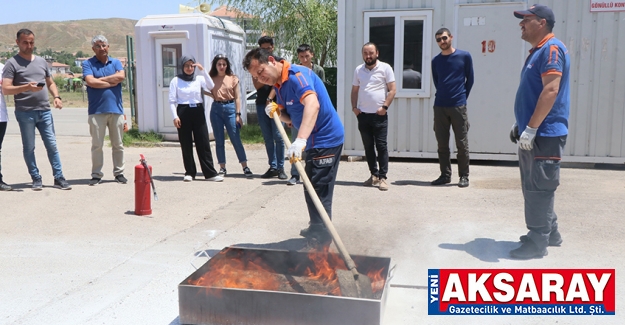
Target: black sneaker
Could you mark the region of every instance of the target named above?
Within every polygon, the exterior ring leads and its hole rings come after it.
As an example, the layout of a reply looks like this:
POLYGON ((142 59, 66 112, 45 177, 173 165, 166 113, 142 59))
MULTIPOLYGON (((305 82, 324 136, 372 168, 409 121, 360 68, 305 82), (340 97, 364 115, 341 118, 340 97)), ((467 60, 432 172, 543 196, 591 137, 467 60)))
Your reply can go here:
POLYGON ((431 182, 431 185, 435 185, 433 186, 447 184, 451 182, 451 178, 450 177, 446 177, 441 175, 440 177, 435 180, 431 182))
POLYGON ((260 176, 261 178, 265 179, 272 178, 278 176, 279 176, 279 174, 278 170, 270 167, 264 174, 260 176))
POLYGON ((253 176, 253 174, 249 168, 250 167, 244 167, 243 170, 245 176, 248 177, 248 178, 253 176))
POLYGON ((469 181, 468 176, 461 176, 457 187, 464 188, 469 186, 469 181))
POLYGON ((285 174, 284 169, 279 169, 278 172, 278 178, 282 180, 286 179, 289 177, 285 174))
POLYGON ((64 190, 71 190, 72 188, 69 183, 68 183, 64 177, 58 177, 60 178, 55 178, 54 183, 54 187, 57 188, 64 190))
POLYGON ((0 191, 11 191, 12 189, 12 187, 5 183, 1 180, 0 181, 0 191))
POLYGON ((533 241, 530 240, 525 242, 518 248, 510 251, 510 256, 517 259, 526 259, 541 258, 548 255, 547 249, 545 248, 540 249, 533 241))
POLYGON ((100 178, 93 177, 89 182, 89 186, 96 186, 94 185, 100 184, 102 179, 100 178))
POLYGON ((40 177, 39 179, 35 179, 33 180, 32 189, 35 191, 41 191, 43 186, 42 184, 42 180, 40 177))
POLYGON ((227 171, 226 168, 222 167, 222 169, 221 167, 218 174, 221 176, 225 176, 227 175, 227 171))
POLYGON ((292 185, 296 185, 298 183, 299 179, 298 177, 294 176, 293 176, 287 181, 287 185, 292 186, 292 185))
MULTIPOLYGON (((563 241, 560 233, 557 230, 550 233, 548 244, 550 246, 559 246, 561 245, 563 241)), ((527 235, 523 235, 518 239, 523 243, 530 241, 530 239, 527 235)))
POLYGON ((118 183, 125 184, 126 184, 128 180, 125 178, 123 174, 120 174, 116 176, 115 179, 118 183))

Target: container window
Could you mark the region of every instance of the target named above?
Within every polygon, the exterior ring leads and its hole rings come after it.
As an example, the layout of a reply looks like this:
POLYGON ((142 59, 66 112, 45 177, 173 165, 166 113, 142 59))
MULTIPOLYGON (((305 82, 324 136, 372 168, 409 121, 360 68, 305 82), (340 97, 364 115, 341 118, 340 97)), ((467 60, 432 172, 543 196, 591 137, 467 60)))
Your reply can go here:
POLYGON ((432 30, 432 11, 428 10, 421 11, 375 11, 365 12, 365 39, 363 44, 370 41, 377 45, 379 53, 378 59, 391 65, 395 74, 396 84, 398 91, 396 97, 430 97, 431 70, 430 57, 433 39, 432 30))

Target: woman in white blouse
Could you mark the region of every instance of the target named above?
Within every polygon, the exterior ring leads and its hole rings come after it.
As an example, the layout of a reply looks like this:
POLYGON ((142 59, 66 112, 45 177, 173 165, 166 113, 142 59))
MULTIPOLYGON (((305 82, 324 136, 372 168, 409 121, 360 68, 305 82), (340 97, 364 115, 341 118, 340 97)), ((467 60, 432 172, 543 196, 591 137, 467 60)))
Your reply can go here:
POLYGON ((195 179, 197 171, 193 155, 193 142, 195 139, 196 150, 203 175, 207 180, 220 182, 224 180, 215 169, 211 150, 203 100, 203 90, 210 91, 215 85, 204 69, 201 64, 197 63, 194 57, 190 55, 183 55, 180 60, 182 67, 182 73, 171 79, 169 90, 169 101, 174 125, 177 129, 181 147, 185 172, 184 181, 189 182, 195 179), (199 75, 196 74, 196 67, 199 71, 199 75))
MULTIPOLYGON (((0 151, 1 153, 2 144, 4 136, 6 131, 8 120, 8 116, 7 111, 6 104, 4 100, 4 96, 2 94, 2 87, 0 87, 0 151)), ((1 164, 0 167, 0 191, 11 191, 12 187, 5 183, 4 183, 2 174, 1 173, 1 164)), ((5 65, 0 62, 0 76, 5 65)), ((0 159, 1 162, 1 156, 0 159)))

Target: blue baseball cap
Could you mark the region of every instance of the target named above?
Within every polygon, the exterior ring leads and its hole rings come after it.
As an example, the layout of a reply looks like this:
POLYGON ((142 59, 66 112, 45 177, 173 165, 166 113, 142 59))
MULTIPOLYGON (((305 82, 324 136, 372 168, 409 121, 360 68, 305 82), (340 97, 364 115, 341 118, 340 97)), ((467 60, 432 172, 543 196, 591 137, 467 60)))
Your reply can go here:
POLYGON ((544 19, 548 22, 555 24, 555 17, 553 12, 548 6, 537 4, 533 4, 528 10, 518 11, 514 11, 514 16, 520 19, 522 19, 526 16, 530 15, 534 15, 544 19))

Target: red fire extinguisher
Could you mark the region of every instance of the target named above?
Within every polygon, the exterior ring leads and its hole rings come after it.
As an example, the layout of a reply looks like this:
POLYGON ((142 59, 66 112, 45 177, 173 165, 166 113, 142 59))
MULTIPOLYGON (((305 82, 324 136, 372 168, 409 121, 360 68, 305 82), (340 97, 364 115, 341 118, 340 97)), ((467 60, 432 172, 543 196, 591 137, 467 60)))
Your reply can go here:
POLYGON ((151 204, 151 195, 150 186, 152 186, 155 201, 158 199, 151 174, 152 172, 152 166, 148 165, 143 154, 140 154, 140 164, 135 166, 135 215, 149 215, 152 213, 151 204))

